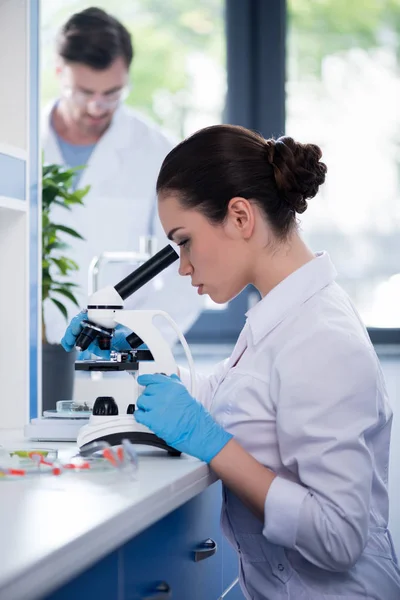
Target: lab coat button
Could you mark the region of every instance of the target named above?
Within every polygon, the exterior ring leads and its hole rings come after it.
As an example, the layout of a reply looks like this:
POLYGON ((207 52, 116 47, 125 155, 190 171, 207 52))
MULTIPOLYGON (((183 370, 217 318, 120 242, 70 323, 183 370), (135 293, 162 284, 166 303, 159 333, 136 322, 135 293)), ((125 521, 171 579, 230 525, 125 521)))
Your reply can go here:
POLYGON ((290 566, 286 560, 285 553, 284 549, 279 547, 273 551, 277 554, 277 555, 272 563, 272 569, 274 576, 278 578, 282 583, 286 583, 293 576, 293 572, 290 566))

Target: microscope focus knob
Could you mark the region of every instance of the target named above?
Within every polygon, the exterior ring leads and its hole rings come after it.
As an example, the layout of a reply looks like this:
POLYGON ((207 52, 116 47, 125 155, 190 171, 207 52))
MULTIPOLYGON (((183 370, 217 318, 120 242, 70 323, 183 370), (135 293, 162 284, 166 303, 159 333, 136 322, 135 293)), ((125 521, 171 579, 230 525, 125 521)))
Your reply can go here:
POLYGON ((113 397, 103 396, 105 397, 97 397, 93 406, 92 414, 98 416, 103 416, 118 415, 118 407, 113 397))

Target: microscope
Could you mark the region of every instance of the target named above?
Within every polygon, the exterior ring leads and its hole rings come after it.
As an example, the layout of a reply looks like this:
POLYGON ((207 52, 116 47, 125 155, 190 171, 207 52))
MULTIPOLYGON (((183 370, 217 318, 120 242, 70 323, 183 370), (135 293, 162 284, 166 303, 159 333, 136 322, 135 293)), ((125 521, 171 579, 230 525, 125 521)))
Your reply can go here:
POLYGON ((178 259, 178 255, 171 246, 167 245, 116 285, 108 286, 93 293, 88 299, 87 318, 83 323, 83 328, 76 341, 76 347, 82 351, 86 350, 95 339, 102 350, 110 350, 115 329, 118 323, 125 326, 132 332, 126 337, 127 350, 119 352, 110 351, 110 360, 97 359, 75 361, 75 369, 79 371, 125 371, 134 377, 135 383, 132 396, 124 401, 116 402, 112 396, 96 397, 88 423, 79 428, 77 439, 78 448, 82 451, 95 442, 107 442, 113 446, 121 444, 123 439, 128 439, 131 443, 149 445, 164 449, 171 455, 181 455, 178 451, 168 445, 146 427, 135 421, 135 402, 143 389, 136 381, 137 375, 153 373, 177 374, 177 367, 171 349, 153 322, 156 317, 163 317, 175 331, 184 349, 188 362, 191 378, 191 394, 195 394, 194 364, 189 347, 183 335, 174 321, 166 312, 157 310, 123 310, 125 300, 178 259), (144 344, 147 349, 141 349, 144 344))

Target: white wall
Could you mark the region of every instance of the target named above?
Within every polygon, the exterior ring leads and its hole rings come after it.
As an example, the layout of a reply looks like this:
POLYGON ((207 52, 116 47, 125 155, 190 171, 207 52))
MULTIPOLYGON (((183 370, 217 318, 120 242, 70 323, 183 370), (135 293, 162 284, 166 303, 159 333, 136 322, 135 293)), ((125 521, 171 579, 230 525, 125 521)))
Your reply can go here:
POLYGON ((3 144, 11 146, 26 151, 27 147, 26 123, 27 117, 27 22, 26 14, 27 10, 27 0, 0 0, 0 80, 1 84, 0 101, 0 153, 3 144))

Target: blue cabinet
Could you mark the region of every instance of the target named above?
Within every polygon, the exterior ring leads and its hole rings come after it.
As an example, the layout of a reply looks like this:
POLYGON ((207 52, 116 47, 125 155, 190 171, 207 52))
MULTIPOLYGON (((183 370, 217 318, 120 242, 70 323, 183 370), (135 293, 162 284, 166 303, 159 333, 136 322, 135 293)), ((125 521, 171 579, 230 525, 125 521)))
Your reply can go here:
POLYGON ((158 600, 170 598, 174 600, 217 600, 222 592, 221 546, 222 536, 219 523, 221 500, 220 484, 216 483, 200 494, 125 545, 123 549, 123 561, 125 600, 158 600))
MULTIPOLYGON (((46 600, 69 600, 73 598, 95 598, 101 600, 218 600, 225 589, 236 579, 238 572, 238 563, 236 554, 223 537, 220 529, 221 483, 217 482, 109 555, 49 596, 46 600)), ((227 600, 244 600, 238 584, 223 598, 227 600)))
MULTIPOLYGON (((120 550, 112 553, 78 576, 66 584, 44 600, 123 600, 123 597, 118 595, 119 585, 119 557, 120 550)), ((49 573, 49 578, 51 577, 51 573, 49 573)))

